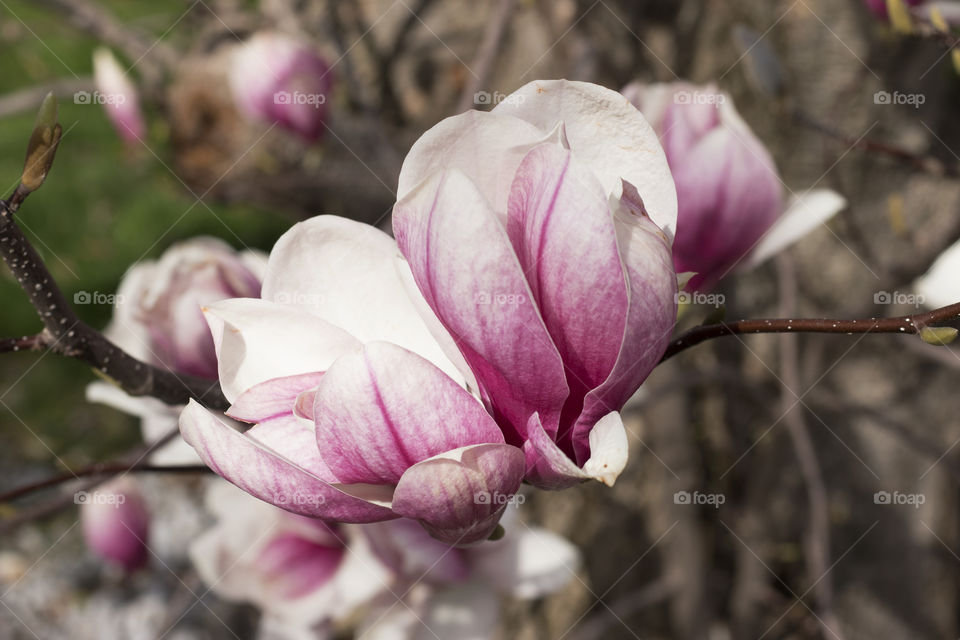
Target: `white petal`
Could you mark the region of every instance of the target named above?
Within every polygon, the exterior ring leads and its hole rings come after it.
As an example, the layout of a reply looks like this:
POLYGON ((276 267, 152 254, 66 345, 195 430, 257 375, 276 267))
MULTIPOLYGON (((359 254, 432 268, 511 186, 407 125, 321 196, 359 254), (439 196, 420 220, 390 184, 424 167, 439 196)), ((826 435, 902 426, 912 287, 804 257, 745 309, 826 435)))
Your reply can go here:
POLYGON ((488 580, 501 591, 519 598, 529 599, 542 597, 561 589, 575 577, 581 562, 580 552, 574 545, 564 538, 544 529, 528 527, 520 521, 508 526, 502 518, 501 523, 508 529, 506 536, 500 541, 489 543, 470 549, 471 558, 476 560, 474 565, 476 573, 488 580))
POLYGON ((600 481, 609 486, 613 486, 617 478, 625 467, 628 457, 628 443, 626 431, 619 412, 611 412, 599 420, 590 432, 589 440, 591 456, 583 466, 584 473, 600 481))
POLYGON ((258 299, 229 299, 212 304, 204 308, 204 313, 213 334, 217 351, 219 378, 224 394, 231 403, 243 392, 264 381, 280 377, 325 370, 341 355, 361 349, 360 343, 341 329, 303 310, 258 299))
POLYGON ((916 289, 919 294, 924 297, 924 304, 932 308, 942 307, 960 302, 960 259, 960 241, 949 248, 939 256, 927 273, 916 282, 916 289))
POLYGON ((324 215, 297 224, 280 238, 271 253, 262 291, 263 299, 306 311, 344 330, 361 342, 382 341, 392 342, 424 357, 456 379, 460 376, 428 329, 402 283, 395 266, 398 251, 394 239, 374 227, 341 217, 324 215))
POLYGON ((839 194, 830 189, 808 191, 793 198, 785 211, 761 239, 742 264, 742 268, 749 269, 757 266, 786 248, 831 218, 847 206, 847 201, 839 194))
POLYGON ((499 103, 492 113, 516 116, 534 124, 545 133, 551 131, 562 121, 572 152, 593 170, 608 194, 619 196, 621 192, 621 181, 625 180, 636 186, 651 218, 671 239, 675 233, 677 214, 677 198, 672 176, 663 150, 653 129, 640 112, 621 94, 595 84, 562 80, 547 80, 530 82, 499 103))

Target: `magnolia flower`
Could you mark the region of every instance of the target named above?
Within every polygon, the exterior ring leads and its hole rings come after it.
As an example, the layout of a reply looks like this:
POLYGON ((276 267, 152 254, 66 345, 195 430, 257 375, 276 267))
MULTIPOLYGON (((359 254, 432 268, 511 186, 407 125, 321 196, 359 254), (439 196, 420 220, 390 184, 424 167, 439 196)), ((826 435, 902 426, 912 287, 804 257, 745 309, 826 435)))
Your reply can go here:
POLYGON ((95 491, 77 493, 76 500, 80 505, 80 513, 83 535, 88 548, 102 558, 118 565, 127 571, 133 571, 145 565, 149 558, 147 543, 148 536, 149 514, 143 497, 137 485, 132 479, 123 477, 98 487, 95 491))
POLYGON ((471 111, 442 121, 417 140, 402 166, 393 225, 399 248, 409 266, 403 266, 430 308, 421 307, 447 353, 495 417, 508 443, 523 447, 527 461, 527 481, 544 488, 563 488, 592 477, 611 485, 627 462, 627 439, 619 411, 657 364, 669 341, 676 316, 677 278, 671 262, 670 243, 676 216, 675 191, 664 154, 650 125, 620 94, 589 83, 536 80, 515 92, 490 112, 471 111))
POLYGON ((500 614, 499 594, 521 599, 535 599, 552 593, 569 584, 580 564, 579 550, 564 538, 543 529, 527 527, 514 516, 518 509, 509 509, 503 518, 506 534, 501 540, 466 549, 454 549, 427 536, 422 529, 404 520, 362 526, 362 530, 371 541, 371 549, 392 572, 394 581, 389 594, 382 594, 360 624, 362 637, 370 639, 432 637, 482 639, 491 638, 500 614), (398 605, 393 594, 404 594, 404 602, 398 605))
POLYGON ((327 63, 308 46, 282 34, 264 32, 255 35, 235 51, 229 71, 229 83, 240 111, 253 120, 275 123, 299 136, 308 142, 315 142, 323 132, 327 98, 333 81, 327 63))
MULTIPOLYGON (((201 310, 201 305, 232 297, 258 295, 266 257, 255 251, 236 252, 227 244, 214 238, 200 237, 172 245, 157 261, 144 261, 133 266, 121 281, 115 300, 113 319, 104 333, 110 340, 138 359, 180 373, 215 379, 217 375, 216 351, 201 310)), ((107 404, 140 417, 145 441, 154 442, 176 426, 180 409, 169 407, 156 399, 131 397, 115 386, 104 382, 88 385, 87 400, 107 404)), ((196 455, 180 441, 169 445, 155 455, 153 462, 175 464, 196 462, 196 455)), ((84 302, 86 294, 78 294, 78 302, 84 302)))
POLYGON ((328 637, 334 626, 350 618, 356 609, 387 588, 389 572, 370 551, 365 537, 356 529, 334 525, 292 514, 252 498, 229 484, 219 481, 207 490, 206 507, 217 520, 216 524, 193 542, 189 554, 201 578, 215 593, 228 600, 252 603, 262 610, 261 637, 302 638, 317 640, 328 637))
POLYGON ((523 452, 504 442, 503 434, 475 397, 462 387, 462 378, 442 353, 404 291, 395 267, 396 245, 386 234, 372 227, 333 216, 321 216, 296 225, 281 238, 270 254, 261 299, 234 299, 208 305, 205 312, 216 344, 221 388, 232 404, 227 416, 257 425, 242 435, 193 402, 179 418, 182 436, 214 471, 256 497, 296 513, 341 522, 373 522, 402 516, 419 520, 433 536, 455 545, 484 541, 495 528, 508 498, 518 490, 524 471, 523 452), (477 500, 479 492, 497 499, 477 500))
POLYGON ((916 290, 923 299, 923 303, 930 307, 935 308, 946 306, 960 302, 960 280, 957 275, 960 271, 960 241, 950 247, 940 255, 925 275, 916 282, 916 290))
POLYGON ((784 212, 781 181, 770 154, 737 113, 729 96, 710 85, 696 86, 685 83, 645 85, 634 83, 624 88, 623 93, 647 118, 659 134, 676 182, 679 212, 672 256, 678 273, 694 273, 687 286, 690 291, 709 289, 738 265, 754 266, 766 260, 830 218, 845 206, 843 198, 829 190, 811 191, 794 198, 784 212))
POLYGON ((118 134, 126 143, 131 144, 142 140, 145 135, 146 127, 140 107, 137 91, 126 72, 108 49, 99 48, 94 52, 93 61, 94 80, 96 88, 96 98, 103 106, 108 117, 118 134))

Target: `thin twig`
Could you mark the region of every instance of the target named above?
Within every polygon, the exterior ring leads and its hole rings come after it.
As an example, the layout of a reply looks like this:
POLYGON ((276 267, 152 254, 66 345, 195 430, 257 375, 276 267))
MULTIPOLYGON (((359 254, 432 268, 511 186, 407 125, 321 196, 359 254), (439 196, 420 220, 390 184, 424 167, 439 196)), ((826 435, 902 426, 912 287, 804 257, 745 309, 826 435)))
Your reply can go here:
POLYGON ((0 353, 24 351, 41 351, 47 349, 47 339, 42 332, 37 334, 15 338, 0 339, 0 353))
MULTIPOLYGON (((800 406, 795 400, 801 391, 797 335, 781 334, 779 338, 781 355, 780 374, 782 385, 781 400, 783 411, 783 419, 795 451, 803 480, 807 490, 808 503, 809 531, 804 541, 806 566, 809 579, 813 585, 818 613, 817 618, 821 626, 824 637, 829 640, 831 636, 841 640, 838 621, 832 611, 833 585, 829 574, 831 553, 828 500, 827 493, 816 451, 800 406)), ((786 315, 796 312, 796 281, 792 263, 787 254, 781 254, 776 261, 781 295, 780 312, 786 315)))
POLYGON ((849 335, 875 333, 918 334, 926 327, 943 324, 960 318, 960 302, 928 312, 889 318, 872 318, 851 320, 810 318, 792 319, 764 319, 744 320, 693 327, 671 342, 660 362, 662 362, 691 347, 711 339, 732 335, 771 333, 825 333, 849 335))

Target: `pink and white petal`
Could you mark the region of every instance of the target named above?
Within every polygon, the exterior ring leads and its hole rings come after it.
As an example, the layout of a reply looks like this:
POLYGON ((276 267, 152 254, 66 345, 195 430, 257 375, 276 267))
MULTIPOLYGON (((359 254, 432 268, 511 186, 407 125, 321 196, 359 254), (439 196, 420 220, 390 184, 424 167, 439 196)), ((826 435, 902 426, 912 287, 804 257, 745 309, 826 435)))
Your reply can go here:
POLYGON ((528 440, 523 444, 526 468, 524 480, 536 487, 548 490, 559 490, 569 488, 590 478, 565 454, 545 430, 537 413, 529 417, 526 431, 528 440))
POLYGON ((792 197, 786 210, 773 224, 756 245, 742 264, 745 269, 754 268, 788 247, 798 240, 830 219, 847 206, 847 201, 843 196, 829 189, 821 189, 806 192, 792 197))
POLYGON ((470 445, 503 441, 502 432, 478 401, 439 369, 423 358, 391 343, 374 342, 365 346, 361 353, 344 356, 337 360, 321 380, 315 395, 316 442, 321 455, 337 478, 349 483, 396 484, 407 469, 422 461, 449 450, 470 445))
POLYGON ((533 124, 544 131, 550 131, 560 122, 564 123, 571 150, 599 179, 607 193, 618 197, 621 193, 621 180, 628 181, 636 186, 644 200, 652 219, 671 239, 676 231, 677 209, 676 192, 664 152, 653 129, 644 117, 620 93, 591 83, 561 80, 547 80, 528 83, 496 106, 492 113, 516 116, 533 124))
POLYGON ((259 499, 292 512, 307 516, 346 522, 376 522, 394 517, 388 508, 370 501, 376 496, 388 498, 374 487, 347 487, 345 489, 368 496, 362 499, 348 494, 332 484, 337 479, 320 477, 316 472, 321 469, 304 469, 260 442, 230 428, 197 403, 191 400, 181 413, 180 426, 182 436, 197 452, 203 462, 219 475, 259 499))
POLYGON ((400 247, 426 300, 457 344, 475 374, 482 397, 493 402, 494 415, 506 430, 508 442, 521 443, 528 415, 540 411, 549 429, 556 433, 560 412, 568 393, 562 361, 537 310, 507 233, 475 185, 461 172, 454 170, 437 174, 394 207, 394 230, 400 247))
POLYGON ((395 263, 398 252, 396 242, 382 231, 372 226, 333 215, 322 215, 297 224, 279 239, 271 253, 262 295, 264 299, 307 311, 344 330, 361 342, 382 341, 393 342, 426 358, 456 379, 458 372, 445 356, 409 298, 396 270, 395 263))
POLYGON ((398 201, 405 199, 423 183, 436 173, 445 170, 460 170, 471 178, 482 193, 491 198, 488 204, 504 220, 506 213, 507 197, 517 167, 531 146, 541 141, 553 127, 539 128, 521 119, 500 113, 471 110, 445 119, 424 133, 412 146, 402 165, 398 186, 398 201))
POLYGON ((587 394, 582 412, 574 428, 573 441, 578 463, 582 464, 589 456, 588 441, 589 433, 598 420, 610 412, 620 410, 659 362, 668 345, 676 322, 678 283, 669 246, 652 221, 624 206, 617 209, 614 216, 621 256, 629 286, 629 310, 620 351, 615 365, 607 380, 587 394))
POLYGON ((418 520, 432 537, 451 545, 463 546, 487 540, 495 529, 510 498, 519 490, 524 475, 524 457, 521 449, 505 444, 479 444, 447 452, 411 466, 401 478, 394 493, 392 510, 399 515, 418 520))
POLYGON ((316 388, 323 376, 323 372, 312 372, 271 379, 249 389, 241 394, 226 413, 229 417, 249 423, 256 423, 292 413, 299 396, 303 393, 316 388))
POLYGON ((321 546, 290 531, 280 532, 270 538, 256 557, 256 563, 272 586, 282 598, 296 599, 320 588, 333 577, 343 558, 345 550, 339 547, 321 546))
POLYGON ((568 371, 568 383, 572 389, 579 389, 578 404, 587 391, 601 384, 610 374, 619 353, 629 304, 627 286, 617 244, 617 236, 607 196, 592 172, 569 151, 557 144, 541 144, 529 152, 519 167, 512 187, 508 211, 507 231, 542 317, 568 371))
POLYGON ((581 556, 577 547, 563 537, 541 528, 531 527, 521 523, 517 523, 508 529, 503 539, 475 547, 469 551, 473 568, 477 576, 483 578, 500 591, 524 599, 540 598, 561 589, 574 578, 581 564, 581 556))
POLYGON ((219 379, 225 396, 233 403, 245 391, 267 380, 299 374, 323 371, 340 355, 358 350, 361 345, 357 340, 341 329, 305 311, 260 299, 231 299, 213 303, 203 309, 214 338, 218 361, 219 379))

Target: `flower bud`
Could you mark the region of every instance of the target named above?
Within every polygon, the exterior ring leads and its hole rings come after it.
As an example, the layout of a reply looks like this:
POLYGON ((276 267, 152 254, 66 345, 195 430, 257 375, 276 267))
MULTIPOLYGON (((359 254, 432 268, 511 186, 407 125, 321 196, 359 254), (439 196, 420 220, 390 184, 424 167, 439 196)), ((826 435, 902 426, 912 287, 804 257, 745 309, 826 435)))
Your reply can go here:
POLYGON ((147 547, 149 515, 145 501, 136 483, 131 478, 120 478, 99 487, 94 491, 78 493, 75 499, 80 505, 82 528, 85 541, 89 549, 104 560, 114 563, 131 572, 145 565, 150 554, 147 547))
POLYGON ((55 154, 62 132, 61 125, 57 122, 58 110, 57 101, 53 93, 48 93, 44 99, 38 112, 34 128, 29 141, 23 172, 21 178, 21 187, 28 193, 39 188, 45 180, 54 159, 55 154))
POLYGON ((327 98, 331 87, 330 69, 324 60, 308 46, 284 35, 273 33, 259 33, 239 47, 234 55, 229 74, 230 85, 237 105, 241 112, 252 120, 276 124, 300 137, 308 143, 315 142, 323 132, 327 98))
POLYGON ((139 142, 145 135, 146 127, 140 107, 137 90, 124 70, 111 52, 103 47, 94 51, 93 67, 97 101, 101 103, 109 120, 120 137, 128 144, 139 142))

